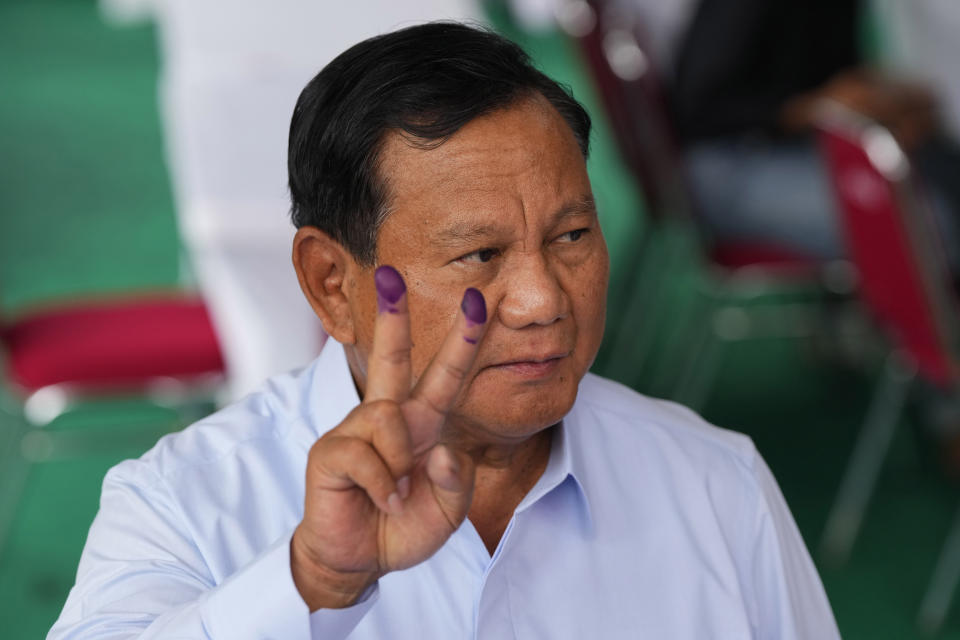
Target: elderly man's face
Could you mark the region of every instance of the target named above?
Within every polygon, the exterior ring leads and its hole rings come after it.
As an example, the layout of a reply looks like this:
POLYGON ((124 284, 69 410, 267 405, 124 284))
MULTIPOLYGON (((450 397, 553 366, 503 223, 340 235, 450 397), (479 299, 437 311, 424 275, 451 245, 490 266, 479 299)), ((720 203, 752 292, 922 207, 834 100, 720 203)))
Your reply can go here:
MULTIPOLYGON (((579 382, 596 356, 603 332, 609 259, 598 221, 583 157, 568 125, 544 98, 536 97, 472 121, 442 145, 430 151, 414 147, 397 134, 390 137, 385 146, 381 171, 387 181, 391 210, 378 235, 378 263, 396 266, 408 285, 414 377, 423 372, 452 325, 465 288, 476 287, 485 295, 490 326, 450 421, 468 436, 505 442, 524 437, 561 419, 574 403, 579 382)), ((357 347, 364 363, 372 342, 375 297, 370 277, 356 309, 357 347)))

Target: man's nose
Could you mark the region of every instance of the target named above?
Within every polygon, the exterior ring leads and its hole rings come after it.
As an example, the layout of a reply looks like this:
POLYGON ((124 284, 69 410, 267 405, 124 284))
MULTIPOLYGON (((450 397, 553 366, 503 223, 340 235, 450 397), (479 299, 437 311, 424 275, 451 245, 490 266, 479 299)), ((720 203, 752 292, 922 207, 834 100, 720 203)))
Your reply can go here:
POLYGON ((540 325, 545 326, 563 318, 569 313, 569 300, 557 277, 547 259, 541 253, 520 258, 505 273, 504 293, 498 306, 498 316, 502 324, 508 328, 519 329, 532 325, 540 325))

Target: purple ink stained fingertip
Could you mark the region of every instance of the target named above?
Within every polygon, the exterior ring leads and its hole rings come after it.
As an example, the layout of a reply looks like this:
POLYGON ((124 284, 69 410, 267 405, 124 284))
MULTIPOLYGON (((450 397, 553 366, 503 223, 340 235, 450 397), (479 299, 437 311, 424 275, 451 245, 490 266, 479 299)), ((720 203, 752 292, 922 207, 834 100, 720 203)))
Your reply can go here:
POLYGON ((478 325, 486 322, 487 316, 485 301, 481 292, 474 288, 468 288, 465 292, 461 305, 461 308, 469 322, 478 325))
POLYGON ((378 295, 385 301, 391 304, 396 304, 401 298, 406 291, 406 286, 399 272, 393 266, 385 265, 378 268, 375 273, 375 284, 378 295))

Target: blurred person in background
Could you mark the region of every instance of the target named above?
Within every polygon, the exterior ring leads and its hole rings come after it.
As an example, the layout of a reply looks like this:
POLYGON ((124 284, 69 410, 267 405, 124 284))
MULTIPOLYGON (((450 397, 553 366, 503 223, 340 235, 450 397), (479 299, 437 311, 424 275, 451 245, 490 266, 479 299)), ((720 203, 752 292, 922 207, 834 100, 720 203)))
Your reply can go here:
POLYGON ((299 91, 317 70, 352 43, 403 25, 434 19, 479 19, 481 15, 477 0, 365 0, 332 3, 307 0, 276 0, 266 3, 253 0, 99 0, 103 14, 117 24, 152 18, 158 25, 162 51, 160 98, 168 168, 171 176, 179 228, 186 252, 186 273, 192 273, 210 310, 227 365, 228 383, 225 401, 237 399, 256 388, 268 376, 307 364, 320 350, 326 335, 299 291, 290 259, 290 247, 295 230, 283 213, 289 209, 286 181, 287 124, 299 91))
POLYGON ((671 84, 675 119, 686 153, 690 182, 701 215, 710 232, 725 240, 762 241, 812 258, 831 259, 846 255, 832 190, 812 133, 818 107, 826 100, 836 101, 885 125, 915 160, 922 177, 928 179, 933 207, 951 266, 960 273, 960 237, 958 231, 960 156, 954 143, 941 128, 935 93, 921 81, 935 78, 916 75, 895 77, 866 63, 860 44, 866 4, 857 0, 783 0, 701 0, 680 43, 671 84))
MULTIPOLYGON (((672 121, 684 152, 688 180, 700 220, 708 232, 722 241, 760 242, 807 258, 831 260, 847 254, 830 182, 812 134, 817 110, 824 100, 836 101, 887 126, 916 163, 927 182, 935 216, 953 272, 960 275, 960 157, 954 136, 960 128, 960 82, 953 68, 956 31, 949 27, 960 22, 960 11, 951 0, 924 0, 916 4, 874 0, 887 27, 895 74, 868 63, 860 46, 870 7, 868 0, 783 0, 603 0, 611 8, 632 16, 653 68, 669 91, 672 121), (946 105, 946 118, 941 123, 939 99, 946 105)), ((513 0, 515 14, 533 28, 546 28, 571 0, 513 0)))

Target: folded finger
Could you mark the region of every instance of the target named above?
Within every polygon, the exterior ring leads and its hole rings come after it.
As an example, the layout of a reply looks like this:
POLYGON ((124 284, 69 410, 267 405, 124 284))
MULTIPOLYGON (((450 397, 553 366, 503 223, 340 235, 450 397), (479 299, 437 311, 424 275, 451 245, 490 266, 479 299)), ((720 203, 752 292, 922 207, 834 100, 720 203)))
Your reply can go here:
POLYGON ((401 490, 385 462, 370 443, 359 438, 349 437, 335 437, 323 443, 324 451, 317 461, 323 473, 328 479, 320 488, 331 490, 345 490, 355 486, 364 490, 375 505, 384 513, 399 514, 403 509, 403 500, 400 495, 401 490))

